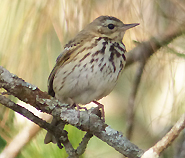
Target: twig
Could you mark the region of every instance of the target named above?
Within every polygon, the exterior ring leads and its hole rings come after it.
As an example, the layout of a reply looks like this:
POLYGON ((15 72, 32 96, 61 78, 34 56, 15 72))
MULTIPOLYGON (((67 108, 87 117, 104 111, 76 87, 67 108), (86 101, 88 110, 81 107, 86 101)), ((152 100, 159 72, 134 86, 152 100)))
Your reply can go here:
POLYGON ((93 134, 92 134, 88 132, 87 132, 82 140, 82 142, 81 142, 76 150, 76 151, 79 156, 83 154, 84 153, 88 143, 91 138, 92 138, 93 134))
POLYGON ((141 78, 142 76, 143 70, 145 66, 145 61, 141 62, 140 63, 140 64, 136 72, 136 73, 132 89, 130 96, 129 101, 127 108, 127 114, 126 129, 126 136, 130 141, 133 131, 134 124, 135 112, 135 100, 139 85, 140 85, 141 78))
POLYGON ((67 136, 67 132, 62 129, 61 130, 58 126, 54 126, 48 123, 37 116, 35 115, 31 112, 23 107, 19 106, 21 105, 16 104, 9 99, 4 96, 0 95, 0 103, 13 110, 24 116, 41 127, 54 134, 55 136, 56 134, 59 139, 60 137, 60 141, 65 147, 66 151, 69 155, 70 156, 76 156, 76 153, 74 149, 69 141, 67 136))
POLYGON ((54 126, 52 126, 48 123, 37 116, 33 114, 33 113, 21 106, 15 103, 9 99, 4 96, 0 95, 0 103, 20 114, 27 118, 31 121, 35 123, 41 127, 48 130, 49 131, 53 133, 53 130, 54 126))
POLYGON ((32 125, 28 125, 23 128, 11 141, 3 150, 0 154, 0 158, 16 158, 18 155, 20 151, 24 146, 25 148, 25 144, 27 144, 35 135, 36 134, 37 134, 40 129, 40 127, 35 124, 30 124, 32 125))
POLYGON ((158 158, 161 153, 162 152, 177 138, 180 133, 185 127, 185 115, 184 113, 181 117, 168 133, 159 141, 151 148, 145 152, 141 158, 158 158))
POLYGON ((175 153, 174 156, 175 154, 174 158, 184 158, 185 156, 185 131, 184 129, 181 133, 181 134, 177 140, 177 142, 175 144, 175 153))
POLYGON ((155 37, 151 37, 148 41, 144 42, 143 42, 133 49, 126 54, 126 60, 127 58, 126 67, 127 67, 136 62, 141 61, 147 61, 149 57, 159 50, 160 48, 165 46, 171 42, 176 38, 184 33, 185 33, 185 23, 179 26, 175 27, 174 26, 170 26, 169 29, 162 34, 155 37))

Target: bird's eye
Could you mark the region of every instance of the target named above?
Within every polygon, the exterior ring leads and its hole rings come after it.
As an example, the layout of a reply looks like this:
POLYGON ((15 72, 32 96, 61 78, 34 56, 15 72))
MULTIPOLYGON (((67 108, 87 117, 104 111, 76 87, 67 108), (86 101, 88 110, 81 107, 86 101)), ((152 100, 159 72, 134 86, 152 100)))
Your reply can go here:
POLYGON ((108 28, 112 30, 113 28, 114 30, 115 25, 114 24, 110 24, 109 23, 108 28))

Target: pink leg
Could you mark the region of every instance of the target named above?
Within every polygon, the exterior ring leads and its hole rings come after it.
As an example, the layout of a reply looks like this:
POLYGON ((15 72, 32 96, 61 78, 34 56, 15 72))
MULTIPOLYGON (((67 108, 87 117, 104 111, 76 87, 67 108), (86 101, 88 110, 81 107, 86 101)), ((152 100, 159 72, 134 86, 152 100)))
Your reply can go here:
POLYGON ((81 109, 85 109, 87 112, 87 108, 86 107, 82 107, 77 104, 76 105, 78 111, 81 109))
POLYGON ((77 104, 74 103, 71 107, 77 107, 78 113, 78 118, 80 118, 80 109, 84 109, 87 110, 87 108, 86 107, 82 107, 77 104))
POLYGON ((70 106, 73 108, 77 107, 78 112, 80 109, 88 110, 87 109, 86 107, 82 107, 77 104, 75 104, 75 103, 70 106))
POLYGON ((104 122, 105 122, 105 118, 104 105, 96 101, 93 101, 96 105, 97 103, 99 110, 101 107, 102 111, 102 117, 104 122))

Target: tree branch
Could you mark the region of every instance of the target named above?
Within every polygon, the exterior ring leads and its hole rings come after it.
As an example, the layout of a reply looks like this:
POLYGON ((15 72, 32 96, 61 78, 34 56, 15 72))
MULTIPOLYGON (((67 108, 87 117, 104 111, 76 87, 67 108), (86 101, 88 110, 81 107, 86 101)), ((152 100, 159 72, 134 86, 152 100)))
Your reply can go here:
POLYGON ((185 115, 184 113, 181 117, 168 133, 159 141, 151 148, 145 152, 141 158, 158 158, 162 151, 163 151, 177 138, 180 133, 185 127, 185 115))
POLYGON ((93 134, 92 134, 88 132, 87 132, 82 140, 82 141, 78 147, 76 151, 77 151, 77 153, 79 156, 83 154, 84 153, 88 143, 91 138, 92 138, 93 134))
POLYGON ((67 153, 71 156, 75 157, 76 153, 74 149, 68 139, 66 131, 65 131, 57 126, 53 126, 53 125, 48 123, 37 116, 35 115, 31 112, 23 107, 19 106, 21 105, 16 104, 9 99, 4 96, 0 95, 0 103, 13 110, 17 112, 27 118, 31 121, 35 123, 41 127, 54 134, 54 135, 58 135, 58 136, 61 140, 61 141, 65 147, 67 153))
POLYGON ((185 33, 185 23, 184 23, 179 26, 169 26, 169 28, 164 32, 165 33, 154 37, 151 37, 148 41, 144 42, 143 42, 133 49, 126 54, 126 60, 127 58, 126 67, 127 67, 136 62, 141 61, 141 62, 146 61, 150 58, 149 57, 159 50, 160 48, 165 46, 171 42, 176 38, 184 33, 185 33))
MULTIPOLYGON (((30 104, 36 108, 53 116, 61 119, 65 122, 70 124, 76 127, 81 130, 91 133, 97 137, 111 146, 124 155, 130 158, 139 158, 143 154, 143 150, 139 149, 136 145, 133 144, 119 132, 114 130, 109 126, 102 121, 96 114, 98 112, 98 108, 87 110, 89 111, 80 111, 80 118, 78 117, 79 113, 78 111, 69 107, 65 104, 61 104, 58 100, 50 96, 45 92, 40 91, 38 88, 30 84, 19 78, 0 66, 0 87, 6 89, 8 93, 9 93, 15 96, 19 99, 25 102, 30 104)), ((15 110, 35 123, 36 123, 47 130, 52 133, 56 136, 58 132, 55 132, 59 129, 53 126, 42 120, 36 116, 32 113, 25 109, 20 108, 18 105, 5 99, 8 99, 1 95, 2 104, 11 107, 11 109, 15 110)), ((67 137, 65 132, 63 132, 62 135, 65 135, 65 139, 67 137)))
POLYGON ((134 81, 133 85, 129 99, 129 101, 127 107, 127 113, 126 130, 126 137, 130 140, 132 136, 134 124, 135 112, 135 100, 139 85, 140 85, 141 78, 143 73, 143 70, 145 66, 145 61, 141 62, 140 63, 140 64, 136 72, 134 81))

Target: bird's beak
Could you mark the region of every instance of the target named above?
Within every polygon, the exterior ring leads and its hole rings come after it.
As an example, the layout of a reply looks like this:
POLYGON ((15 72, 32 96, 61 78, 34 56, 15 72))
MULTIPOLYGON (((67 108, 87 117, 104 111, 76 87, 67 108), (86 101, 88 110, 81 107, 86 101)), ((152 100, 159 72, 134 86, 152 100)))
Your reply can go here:
POLYGON ((132 24, 123 24, 123 26, 121 28, 122 31, 125 31, 138 25, 140 24, 138 23, 134 23, 132 24))

